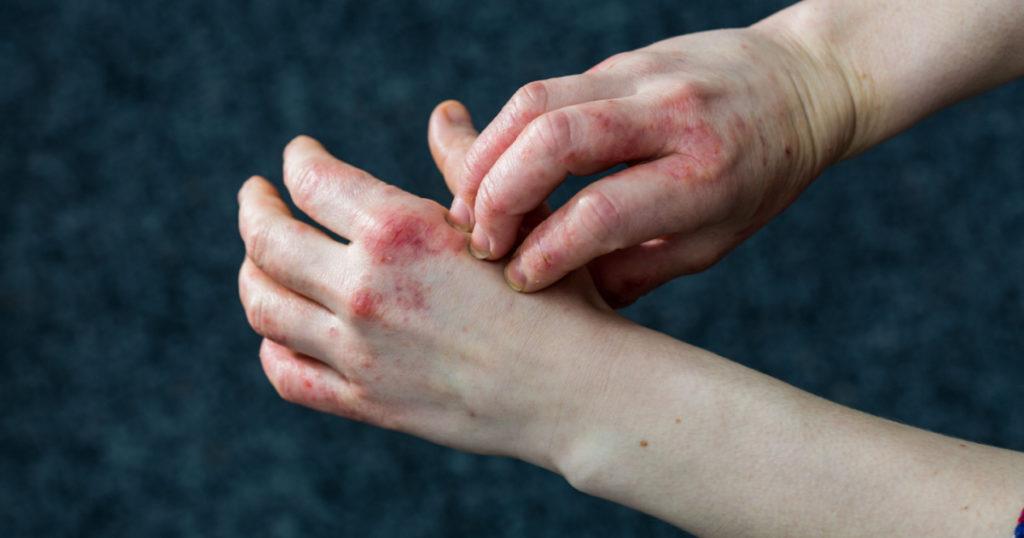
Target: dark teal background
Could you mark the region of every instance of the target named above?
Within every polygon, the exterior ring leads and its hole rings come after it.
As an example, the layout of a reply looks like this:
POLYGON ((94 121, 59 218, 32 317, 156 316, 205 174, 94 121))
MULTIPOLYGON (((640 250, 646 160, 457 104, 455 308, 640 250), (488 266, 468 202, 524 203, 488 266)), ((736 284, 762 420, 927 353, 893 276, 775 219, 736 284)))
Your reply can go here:
MULTIPOLYGON (((263 377, 256 357, 259 338, 248 328, 236 295, 235 274, 244 252, 236 231, 235 191, 249 174, 262 173, 280 184, 280 150, 297 133, 316 135, 334 154, 419 195, 450 201, 424 142, 428 113, 443 98, 463 99, 482 128, 517 87, 532 80, 579 72, 612 54, 680 33, 753 23, 787 2, 582 1, 538 2, 253 2, 6 1, 0 8, 0 450, 0 534, 7 536, 675 536, 679 531, 636 512, 579 494, 553 474, 510 460, 469 455, 281 402, 263 377)), ((971 440, 1024 450, 1020 396, 1024 373, 1024 86, 1019 82, 948 109, 866 155, 828 171, 792 208, 713 269, 669 284, 626 312, 650 327, 719 353, 828 398, 878 415, 971 440)))

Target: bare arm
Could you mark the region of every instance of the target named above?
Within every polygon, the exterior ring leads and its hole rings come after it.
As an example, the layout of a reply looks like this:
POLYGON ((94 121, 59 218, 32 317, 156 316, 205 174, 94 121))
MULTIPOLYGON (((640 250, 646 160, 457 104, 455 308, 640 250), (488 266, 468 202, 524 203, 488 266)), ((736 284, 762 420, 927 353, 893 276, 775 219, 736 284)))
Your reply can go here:
MULTIPOLYGON (((859 154, 948 105, 1024 76, 1024 10, 1018 0, 986 0, 977 2, 962 0, 929 0, 852 2, 839 0, 805 0, 756 24, 753 28, 798 42, 801 50, 825 69, 838 72, 849 88, 853 136, 841 156, 846 157, 859 154)), ((811 109, 822 99, 807 94, 806 99, 811 109)))
MULTIPOLYGON (((443 208, 398 190, 330 156, 317 142, 300 137, 286 150, 285 180, 298 207, 351 242, 345 245, 292 218, 276 191, 262 178, 250 179, 239 193, 239 222, 247 253, 240 275, 240 293, 251 324, 265 338, 260 357, 267 375, 284 398, 309 407, 401 431, 462 450, 516 457, 560 473, 579 490, 636 508, 703 536, 1007 535, 1024 500, 1024 455, 956 440, 878 419, 821 399, 722 358, 628 322, 601 302, 586 272, 577 272, 543 294, 514 294, 503 284, 499 265, 478 262, 465 251, 468 238, 447 226, 443 208)), ((431 145, 441 167, 476 134, 465 125, 451 125, 436 113, 431 123, 431 145)))
POLYGON ((700 536, 1011 536, 1017 512, 1024 506, 1024 455, 949 438, 874 417, 828 402, 714 355, 638 327, 628 327, 618 349, 627 357, 607 371, 603 390, 577 422, 580 430, 559 466, 577 489, 649 512, 700 536))

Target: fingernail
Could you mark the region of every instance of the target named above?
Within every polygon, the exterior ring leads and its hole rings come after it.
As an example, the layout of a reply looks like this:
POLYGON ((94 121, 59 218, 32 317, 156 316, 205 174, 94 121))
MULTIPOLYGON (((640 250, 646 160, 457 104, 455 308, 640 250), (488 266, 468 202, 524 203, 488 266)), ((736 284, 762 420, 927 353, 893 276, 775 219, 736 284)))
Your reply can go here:
POLYGON ((467 204, 460 199, 456 197, 453 201, 449 214, 449 222, 460 231, 467 232, 471 231, 472 225, 471 215, 467 204))
POLYGON ((451 123, 461 125, 470 123, 470 119, 466 110, 461 106, 452 103, 445 108, 445 113, 448 119, 451 123))
POLYGON ((519 257, 514 257, 510 262, 506 268, 505 273, 505 278, 510 287, 511 287, 518 292, 522 292, 525 287, 525 277, 522 271, 521 260, 519 257))
POLYGON ((471 254, 478 259, 487 259, 491 256, 490 247, 490 241, 480 229, 478 229, 473 232, 469 247, 471 254))

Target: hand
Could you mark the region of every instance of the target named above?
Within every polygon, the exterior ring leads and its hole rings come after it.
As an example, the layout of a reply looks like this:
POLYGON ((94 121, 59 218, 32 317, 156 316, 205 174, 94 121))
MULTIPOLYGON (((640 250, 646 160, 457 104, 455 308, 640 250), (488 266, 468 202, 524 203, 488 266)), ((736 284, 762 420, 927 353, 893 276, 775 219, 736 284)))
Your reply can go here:
MULTIPOLYGON (((709 32, 679 37, 610 58, 583 74, 531 83, 520 89, 468 150, 466 161, 457 166, 448 165, 456 197, 451 210, 453 224, 472 233, 472 247, 479 257, 495 260, 504 257, 513 248, 522 217, 539 206, 568 174, 589 175, 623 163, 631 165, 586 187, 527 236, 509 262, 506 275, 513 287, 530 293, 552 284, 568 272, 587 264, 603 296, 613 305, 624 306, 665 281, 709 267, 791 203, 823 169, 842 153, 851 125, 845 82, 819 57, 805 52, 796 39, 784 39, 782 33, 750 29, 709 32)), ((452 104, 446 110, 466 124, 469 116, 460 105, 452 104)))
MULTIPOLYGON (((432 441, 470 451, 514 456, 554 469, 553 453, 570 430, 559 414, 572 408, 572 400, 594 375, 602 371, 602 360, 581 361, 590 346, 608 345, 592 335, 596 324, 618 318, 602 303, 585 271, 576 273, 548 293, 532 296, 513 293, 503 284, 499 265, 478 262, 467 253, 467 237, 445 224, 446 211, 436 203, 410 195, 336 159, 310 138, 300 136, 285 149, 285 182, 297 206, 326 228, 351 241, 347 244, 336 242, 318 229, 294 219, 273 186, 260 176, 248 180, 239 192, 239 226, 247 251, 239 276, 240 295, 251 326, 265 337, 260 354, 265 373, 283 398, 319 410, 418 435, 432 441), (585 334, 588 343, 565 338, 565 334, 585 334)), ((457 137, 449 137, 445 152, 469 146, 457 137)))

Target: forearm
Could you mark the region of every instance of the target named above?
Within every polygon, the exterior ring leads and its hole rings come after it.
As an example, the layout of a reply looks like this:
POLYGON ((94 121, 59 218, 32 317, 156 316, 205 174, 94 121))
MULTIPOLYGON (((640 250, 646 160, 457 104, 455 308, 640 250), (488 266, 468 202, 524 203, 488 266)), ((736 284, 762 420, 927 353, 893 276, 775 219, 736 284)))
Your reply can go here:
POLYGON ((846 0, 807 0, 780 12, 759 23, 754 27, 788 34, 801 43, 825 70, 837 70, 847 87, 836 91, 848 91, 853 111, 854 128, 848 146, 839 158, 856 155, 894 135, 934 112, 960 100, 1024 76, 1024 10, 1018 0, 988 0, 980 2, 961 0, 910 0, 895 2, 880 0, 851 2, 846 0))
POLYGON ((1020 454, 952 439, 879 419, 826 401, 714 355, 642 328, 622 326, 602 333, 615 335, 621 344, 613 352, 624 354, 595 386, 588 410, 570 422, 576 429, 557 461, 558 468, 577 489, 648 512, 701 536, 942 535, 1005 535, 1024 499, 1024 458, 1020 454))

